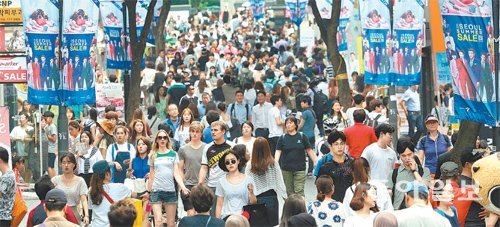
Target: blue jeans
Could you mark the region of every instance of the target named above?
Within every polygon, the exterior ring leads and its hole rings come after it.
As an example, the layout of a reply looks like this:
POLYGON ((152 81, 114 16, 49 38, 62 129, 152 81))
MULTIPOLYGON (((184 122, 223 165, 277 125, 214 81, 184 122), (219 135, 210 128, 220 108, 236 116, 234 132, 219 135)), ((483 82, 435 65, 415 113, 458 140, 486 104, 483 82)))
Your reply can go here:
POLYGON ((414 141, 418 140, 420 136, 424 131, 422 115, 418 112, 408 111, 407 119, 408 121, 409 127, 409 131, 408 136, 414 139, 414 141), (416 126, 417 131, 415 134, 415 128, 416 126), (415 138, 412 137, 417 137, 415 138))
POLYGON ((257 196, 257 203, 260 204, 265 204, 267 209, 268 219, 269 223, 273 226, 275 226, 279 224, 279 205, 277 196, 275 191, 273 190, 269 190, 269 191, 262 193, 260 193, 262 194, 257 196))

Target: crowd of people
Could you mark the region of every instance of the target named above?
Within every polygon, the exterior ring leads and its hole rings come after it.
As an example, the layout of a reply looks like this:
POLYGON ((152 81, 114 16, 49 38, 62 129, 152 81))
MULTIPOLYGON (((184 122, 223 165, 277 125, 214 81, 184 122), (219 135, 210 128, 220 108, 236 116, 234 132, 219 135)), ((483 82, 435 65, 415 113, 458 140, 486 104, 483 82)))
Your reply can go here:
MULTIPOLYGON (((168 21, 169 35, 177 37, 177 42, 166 47, 176 53, 171 58, 161 49, 157 58, 146 59, 146 67, 141 74, 142 107, 135 110, 130 122, 125 122, 114 106, 107 106, 100 120, 96 109, 77 106, 67 108, 69 140, 67 151, 57 150, 58 136, 52 111, 45 111, 40 124, 43 141, 36 141, 34 112, 29 103, 23 103, 18 125, 11 135, 15 145, 12 171, 9 166, 9 154, 0 147, 0 226, 10 224, 15 195, 24 182, 35 182, 35 190, 41 204, 29 212, 27 226, 52 225, 131 226, 134 221, 146 226, 231 226, 325 226, 484 226, 489 212, 462 192, 472 184, 471 165, 490 152, 479 143, 476 148, 464 148, 461 156, 462 168, 449 161, 456 134, 451 137, 440 130, 446 118, 438 104, 435 109, 436 114, 422 118, 417 86, 410 87, 403 97, 402 105, 410 124, 409 137, 401 137, 395 145, 391 142, 395 128, 388 124, 388 97, 371 85, 363 86, 357 71, 352 74, 353 106, 342 106, 337 99, 338 89, 334 75, 327 75, 324 57, 326 49, 321 40, 309 48, 295 48, 296 33, 290 23, 276 30, 267 16, 256 22, 250 15, 250 11, 241 11, 230 17, 224 12, 219 20, 202 13, 194 14, 186 21, 172 19, 168 21), (304 190, 307 177, 316 177, 317 198, 306 202, 304 190), (40 142, 47 147, 47 159, 41 164, 33 146, 40 142), (180 202, 186 214, 183 218, 177 214, 180 202), (279 218, 281 198, 285 201, 279 218), (61 174, 54 172, 58 163, 61 174), (47 175, 40 173, 40 163, 47 175)), ((98 80, 104 83, 116 82, 116 76, 98 72, 98 80)))

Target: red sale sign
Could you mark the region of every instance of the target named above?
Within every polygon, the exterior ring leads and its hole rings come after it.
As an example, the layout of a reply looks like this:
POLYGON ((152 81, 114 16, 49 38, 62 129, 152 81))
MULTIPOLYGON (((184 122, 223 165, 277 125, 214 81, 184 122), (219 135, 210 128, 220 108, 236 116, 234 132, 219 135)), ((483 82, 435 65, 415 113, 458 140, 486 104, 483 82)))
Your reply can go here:
POLYGON ((26 58, 24 57, 0 57, 0 83, 23 83, 27 82, 27 69, 26 58))

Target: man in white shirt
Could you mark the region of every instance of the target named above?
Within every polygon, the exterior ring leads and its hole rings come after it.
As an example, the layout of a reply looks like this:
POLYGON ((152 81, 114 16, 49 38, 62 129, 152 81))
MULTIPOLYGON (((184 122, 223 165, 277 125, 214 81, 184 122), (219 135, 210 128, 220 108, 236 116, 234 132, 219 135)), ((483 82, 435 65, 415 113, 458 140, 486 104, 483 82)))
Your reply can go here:
POLYGON ((382 111, 383 109, 383 102, 377 99, 373 99, 369 104, 371 111, 368 115, 368 117, 369 119, 377 122, 376 125, 382 124, 384 123, 388 123, 387 121, 388 119, 382 111))
POLYGON ((367 160, 370 166, 371 172, 370 170, 371 177, 370 175, 371 180, 376 180, 386 184, 388 174, 389 175, 393 171, 394 165, 397 160, 396 152, 389 146, 392 141, 392 134, 395 130, 391 125, 387 124, 379 124, 375 129, 375 133, 378 139, 378 141, 366 147, 363 152, 361 156, 367 160))
POLYGON ((280 96, 275 95, 271 97, 271 104, 273 104, 273 106, 270 111, 269 114, 268 120, 269 132, 269 143, 272 155, 274 157, 276 149, 276 145, 278 140, 280 136, 284 134, 283 128, 284 124, 284 118, 281 114, 280 110, 281 106, 282 108, 283 102, 280 96))
POLYGON ((399 227, 411 227, 415 226, 438 227, 451 227, 450 222, 445 218, 433 210, 432 207, 427 205, 429 195, 429 191, 426 185, 422 183, 417 181, 413 181, 408 184, 405 191, 405 201, 408 208, 397 211, 395 213, 399 227))
POLYGON ((255 137, 261 137, 268 138, 269 136, 269 126, 268 119, 269 113, 273 106, 271 103, 266 102, 266 93, 263 91, 258 91, 257 94, 257 100, 258 104, 252 107, 252 125, 253 123, 255 129, 254 132, 255 137))
MULTIPOLYGON (((354 103, 354 107, 348 108, 346 112, 346 113, 348 120, 349 126, 351 126, 355 124, 353 114, 355 110, 360 109, 364 109, 364 99, 363 95, 359 94, 356 94, 353 98, 354 103)), ((365 111, 367 117, 369 113, 367 110, 366 110, 365 111)))

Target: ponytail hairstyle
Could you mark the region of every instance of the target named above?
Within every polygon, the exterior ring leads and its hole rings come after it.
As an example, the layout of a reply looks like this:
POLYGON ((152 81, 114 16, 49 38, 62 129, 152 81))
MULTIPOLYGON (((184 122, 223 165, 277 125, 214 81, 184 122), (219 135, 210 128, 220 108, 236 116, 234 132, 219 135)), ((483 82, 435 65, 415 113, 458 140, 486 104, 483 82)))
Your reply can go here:
POLYGON ((366 183, 369 181, 370 171, 370 167, 368 162, 365 158, 361 157, 354 159, 351 164, 352 166, 352 170, 353 184, 360 183, 366 183))
POLYGON ((332 195, 334 191, 334 185, 333 180, 330 176, 326 175, 321 175, 321 176, 317 178, 316 182, 315 182, 317 190, 317 200, 323 202, 326 196, 327 195, 332 195))
POLYGON ((104 174, 93 173, 90 183, 90 189, 89 193, 92 204, 99 205, 102 203, 104 191, 103 184, 104 186, 104 179, 107 172, 104 174))
POLYGON ((166 130, 160 129, 157 133, 155 137, 155 139, 153 143, 153 146, 150 153, 150 161, 154 160, 156 158, 159 148, 158 137, 160 133, 164 133, 167 137, 166 141, 166 145, 167 149, 171 150, 172 148, 172 144, 169 135, 166 130))

